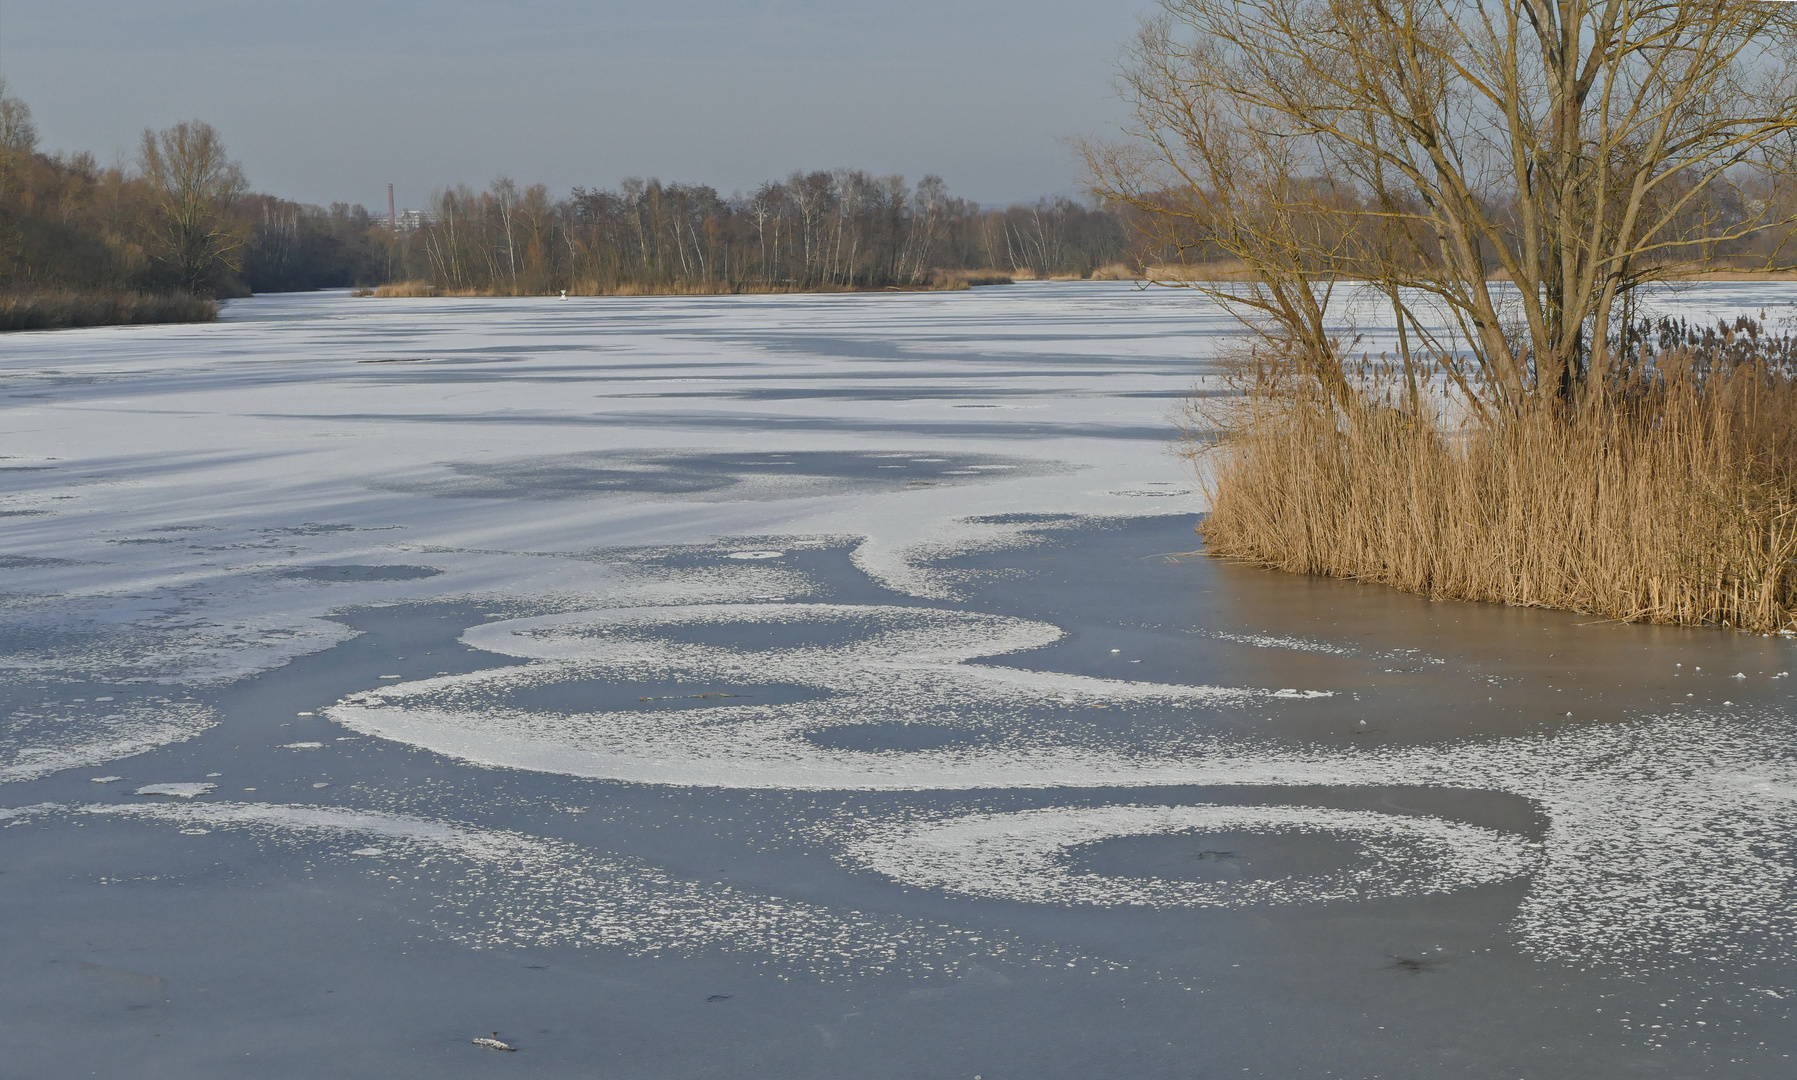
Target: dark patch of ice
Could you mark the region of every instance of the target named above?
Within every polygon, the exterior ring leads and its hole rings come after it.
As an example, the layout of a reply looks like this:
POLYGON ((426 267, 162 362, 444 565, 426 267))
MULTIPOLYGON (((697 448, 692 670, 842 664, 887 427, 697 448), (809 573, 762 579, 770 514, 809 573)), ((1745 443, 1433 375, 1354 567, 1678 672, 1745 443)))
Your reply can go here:
POLYGON ((439 497, 474 498, 574 499, 614 493, 673 495, 705 495, 747 485, 759 494, 780 497, 892 488, 911 482, 976 483, 995 478, 1053 474, 1071 470, 1061 462, 1001 455, 849 451, 798 451, 786 452, 597 454, 593 453, 521 458, 508 461, 447 463, 448 475, 393 479, 379 483, 377 487, 439 497))
POLYGON ((436 576, 444 572, 434 567, 398 564, 388 565, 369 565, 347 564, 312 566, 287 571, 282 575, 289 578, 326 582, 352 582, 412 580, 436 576))

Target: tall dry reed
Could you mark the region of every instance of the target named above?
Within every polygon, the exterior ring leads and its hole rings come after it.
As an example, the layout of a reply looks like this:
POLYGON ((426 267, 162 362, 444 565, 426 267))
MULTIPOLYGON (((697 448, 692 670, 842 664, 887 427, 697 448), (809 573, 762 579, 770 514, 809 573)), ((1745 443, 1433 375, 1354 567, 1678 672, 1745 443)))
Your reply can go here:
POLYGON ((932 291, 963 291, 973 287, 1012 284, 1015 279, 1013 272, 990 268, 972 269, 938 268, 929 273, 927 288, 932 291))
POLYGON ((141 293, 122 290, 48 290, 25 293, 0 293, 0 331, 59 329, 90 326, 214 321, 220 307, 214 299, 182 292, 162 293, 141 293))
POLYGON ((1127 263, 1115 262, 1095 268, 1090 275, 1090 279, 1096 281, 1132 281, 1141 280, 1143 275, 1132 269, 1127 263))
MULTIPOLYGON (((963 291, 973 287, 1012 283, 1011 274, 996 270, 932 269, 924 286, 887 286, 871 289, 846 284, 822 282, 803 285, 785 282, 714 280, 622 281, 606 282, 584 279, 572 281, 567 293, 571 296, 697 296, 808 293, 840 293, 870 291, 963 291)), ((422 279, 388 283, 353 295, 385 298, 443 297, 448 298, 485 298, 551 295, 509 289, 502 286, 457 289, 438 286, 422 279)))
POLYGON ((1569 412, 1544 404, 1481 419, 1374 378, 1349 402, 1329 401, 1303 381, 1263 380, 1242 396, 1201 406, 1199 416, 1215 425, 1192 446, 1210 459, 1211 514, 1200 528, 1209 553, 1288 571, 1353 578, 1440 598, 1559 608, 1623 620, 1689 625, 1712 624, 1762 632, 1797 628, 1797 354, 1791 338, 1769 340, 1745 323, 1704 334, 1670 326, 1614 381, 1603 401, 1569 412))

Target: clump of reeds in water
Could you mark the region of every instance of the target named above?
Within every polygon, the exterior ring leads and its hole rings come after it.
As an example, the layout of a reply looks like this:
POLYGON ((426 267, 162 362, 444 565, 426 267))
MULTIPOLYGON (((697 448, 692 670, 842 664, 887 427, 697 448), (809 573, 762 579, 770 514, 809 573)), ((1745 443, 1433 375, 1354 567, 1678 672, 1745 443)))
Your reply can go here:
POLYGON ((1138 273, 1125 263, 1117 262, 1095 268, 1090 275, 1090 279, 1096 281, 1128 281, 1141 280, 1143 275, 1138 273))
MULTIPOLYGON (((576 278, 564 291, 568 297, 616 296, 621 297, 747 295, 752 294, 830 293, 865 291, 863 287, 837 282, 802 282, 728 279, 639 281, 632 280, 602 281, 576 278)), ((355 291, 351 294, 358 297, 397 298, 435 297, 444 298, 556 297, 564 290, 524 286, 512 287, 504 284, 465 288, 437 285, 425 280, 409 280, 381 285, 372 289, 355 291)), ((933 277, 929 288, 963 289, 971 286, 958 279, 939 287, 933 277)), ((972 279, 971 284, 988 284, 993 282, 972 279)))
POLYGON ((1358 392, 1331 400, 1311 381, 1272 377, 1264 364, 1241 396, 1194 407, 1214 427, 1194 438, 1194 452, 1212 454, 1211 514, 1201 527, 1208 552, 1273 568, 1381 583, 1433 597, 1559 608, 1629 621, 1720 625, 1761 632, 1797 628, 1797 342, 1742 320, 1707 330, 1663 322, 1630 342, 1629 359, 1596 401, 1573 407, 1547 401, 1481 414, 1438 394, 1406 392, 1392 369, 1358 371, 1358 392))
POLYGON ((145 293, 122 290, 47 290, 22 293, 0 293, 0 331, 58 329, 91 326, 214 321, 220 308, 214 299, 183 292, 145 293))
POLYGON ((355 295, 382 298, 399 298, 430 297, 440 295, 439 290, 429 282, 421 280, 407 280, 382 284, 367 292, 358 290, 355 295))
POLYGON ((939 268, 930 271, 927 287, 932 291, 964 291, 977 286, 987 286, 1013 283, 1015 279, 1013 273, 990 268, 977 269, 939 268))

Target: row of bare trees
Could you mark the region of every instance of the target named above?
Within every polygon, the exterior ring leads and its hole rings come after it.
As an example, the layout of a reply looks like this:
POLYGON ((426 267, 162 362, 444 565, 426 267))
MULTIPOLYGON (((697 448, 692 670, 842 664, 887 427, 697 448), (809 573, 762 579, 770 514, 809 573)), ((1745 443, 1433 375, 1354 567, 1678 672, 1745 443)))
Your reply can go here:
POLYGON ((249 233, 237 212, 246 187, 242 171, 229 158, 216 131, 202 122, 181 123, 159 132, 145 131, 134 168, 100 167, 91 154, 52 157, 39 153, 28 107, 0 86, 0 286, 12 291, 36 288, 171 289, 207 295, 232 289, 249 233))
POLYGON ((725 197, 712 187, 631 178, 615 189, 576 188, 567 199, 554 199, 543 185, 520 186, 504 177, 478 193, 465 187, 445 189, 433 197, 428 223, 406 238, 405 271, 447 289, 539 294, 564 288, 601 293, 625 288, 718 290, 754 286, 801 289, 924 285, 937 270, 990 267, 1036 274, 1081 276, 1125 258, 1128 232, 1119 214, 1062 197, 995 211, 951 195, 941 178, 929 175, 913 186, 900 177, 846 170, 794 173, 784 180, 761 184, 752 194, 725 197))
POLYGON ((1062 197, 992 211, 953 195, 936 175, 917 182, 848 169, 799 173, 729 197, 706 185, 629 179, 614 189, 577 187, 565 198, 502 178, 478 192, 462 185, 438 190, 416 229, 373 219, 362 206, 313 207, 251 192, 215 129, 197 120, 144 134, 134 163, 102 168, 90 154, 50 156, 39 152, 29 109, 0 85, 0 291, 18 294, 54 289, 142 292, 179 291, 209 296, 424 279, 442 290, 529 294, 557 291, 727 291, 742 288, 853 289, 924 285, 942 270, 991 269, 1077 277, 1128 258, 1127 207, 1092 206, 1062 197))
POLYGON ((248 192, 243 171, 229 156, 217 130, 198 120, 143 134, 134 162, 102 167, 90 153, 48 155, 40 151, 29 107, 0 84, 0 294, 16 296, 74 292, 89 294, 188 293, 205 297, 385 281, 391 265, 391 236, 361 208, 338 203, 327 210, 248 192))

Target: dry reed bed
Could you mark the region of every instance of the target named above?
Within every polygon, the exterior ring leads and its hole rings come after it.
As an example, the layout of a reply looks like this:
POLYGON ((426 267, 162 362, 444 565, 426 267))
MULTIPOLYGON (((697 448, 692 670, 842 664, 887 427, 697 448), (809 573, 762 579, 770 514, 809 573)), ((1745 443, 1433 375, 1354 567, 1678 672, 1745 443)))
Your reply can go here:
POLYGON ((1212 512, 1201 528, 1208 552, 1273 568, 1384 584, 1438 598, 1558 608, 1623 620, 1688 625, 1713 624, 1760 632, 1797 628, 1797 393, 1786 362, 1760 358, 1712 364, 1688 350, 1664 357, 1650 372, 1619 381, 1606 401, 1569 414, 1544 406, 1484 422, 1451 419, 1438 407, 1390 407, 1371 395, 1334 407, 1313 393, 1256 393, 1208 406, 1222 433, 1194 451, 1213 453, 1212 512))
POLYGON ((106 325, 207 322, 216 320, 220 308, 215 300, 186 293, 144 293, 121 291, 50 290, 30 293, 0 294, 0 331, 42 330, 106 325))
MULTIPOLYGON (((803 290, 790 286, 751 282, 665 282, 659 283, 627 282, 605 283, 577 280, 567 291, 568 296, 698 296, 777 293, 804 291, 849 291, 835 286, 823 286, 803 290)), ((422 279, 383 284, 370 290, 358 290, 352 295, 382 298, 482 298, 555 296, 558 292, 544 292, 521 289, 513 290, 498 287, 466 288, 440 287, 422 279)))
MULTIPOLYGON (((575 281, 567 291, 570 296, 696 296, 722 295, 861 292, 882 290, 835 283, 800 284, 758 281, 736 282, 727 281, 619 282, 575 281)), ((427 281, 413 280, 385 284, 369 290, 357 290, 354 295, 384 298, 541 296, 556 294, 523 290, 513 291, 497 287, 458 289, 437 286, 427 281)), ((887 286, 886 291, 963 291, 973 287, 1012 283, 1012 277, 1001 270, 932 270, 926 283, 918 286, 887 286)))

